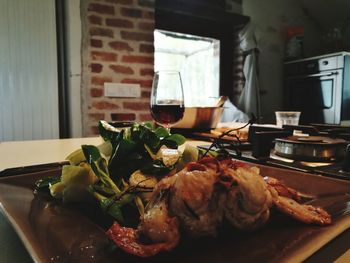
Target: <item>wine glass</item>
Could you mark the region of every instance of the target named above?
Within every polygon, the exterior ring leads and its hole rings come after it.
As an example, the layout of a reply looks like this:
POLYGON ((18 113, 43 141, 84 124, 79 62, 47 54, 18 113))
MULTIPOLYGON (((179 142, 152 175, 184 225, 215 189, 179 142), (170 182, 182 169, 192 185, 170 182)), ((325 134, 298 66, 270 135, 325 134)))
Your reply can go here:
POLYGON ((184 110, 184 99, 182 83, 181 77, 179 71, 157 71, 154 76, 151 94, 150 106, 151 110, 151 114, 153 118, 157 123, 165 128, 170 132, 170 127, 183 118, 184 110))

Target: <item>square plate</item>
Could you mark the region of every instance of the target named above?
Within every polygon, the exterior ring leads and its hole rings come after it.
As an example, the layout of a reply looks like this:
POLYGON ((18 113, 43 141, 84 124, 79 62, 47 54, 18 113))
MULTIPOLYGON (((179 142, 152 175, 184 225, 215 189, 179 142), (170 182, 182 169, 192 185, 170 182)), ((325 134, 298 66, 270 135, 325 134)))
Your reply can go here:
MULTIPOLYGON (((333 215, 333 225, 324 227, 305 225, 277 213, 272 215, 270 222, 259 230, 249 233, 233 230, 220 233, 217 238, 206 238, 194 240, 182 240, 179 246, 173 251, 151 258, 152 262, 230 262, 234 261, 239 262, 301 262, 307 258, 341 233, 350 227, 350 196, 350 182, 287 170, 264 166, 260 166, 262 175, 274 177, 283 181, 289 186, 307 194, 319 197, 313 204, 322 206, 333 215)), ((33 196, 33 186, 35 181, 46 176, 59 175, 61 170, 52 170, 37 173, 0 178, 0 201, 1 207, 35 262, 140 262, 140 259, 126 254, 113 246, 105 235, 104 222, 80 212, 72 207, 63 206, 58 202, 54 202, 41 196, 33 196)))

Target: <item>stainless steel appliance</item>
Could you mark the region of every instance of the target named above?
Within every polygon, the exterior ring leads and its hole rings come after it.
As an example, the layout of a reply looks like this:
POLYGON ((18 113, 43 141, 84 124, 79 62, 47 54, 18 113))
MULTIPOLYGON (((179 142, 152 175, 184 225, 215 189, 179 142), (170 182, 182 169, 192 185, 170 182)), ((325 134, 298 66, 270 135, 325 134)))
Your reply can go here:
POLYGON ((293 61, 285 62, 285 72, 286 86, 284 94, 284 104, 286 110, 297 110, 302 112, 300 119, 300 123, 306 124, 311 123, 340 124, 350 124, 350 53, 344 52, 321 56, 293 61))

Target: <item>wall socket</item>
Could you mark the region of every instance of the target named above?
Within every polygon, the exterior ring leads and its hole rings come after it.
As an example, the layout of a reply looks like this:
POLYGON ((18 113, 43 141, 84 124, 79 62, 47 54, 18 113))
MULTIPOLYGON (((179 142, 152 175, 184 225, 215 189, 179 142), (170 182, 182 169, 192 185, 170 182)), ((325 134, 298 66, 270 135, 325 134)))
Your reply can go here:
POLYGON ((142 96, 141 95, 141 89, 139 84, 135 84, 117 83, 111 83, 105 82, 104 85, 104 96, 107 97, 131 97, 129 98, 136 97, 134 98, 142 96))

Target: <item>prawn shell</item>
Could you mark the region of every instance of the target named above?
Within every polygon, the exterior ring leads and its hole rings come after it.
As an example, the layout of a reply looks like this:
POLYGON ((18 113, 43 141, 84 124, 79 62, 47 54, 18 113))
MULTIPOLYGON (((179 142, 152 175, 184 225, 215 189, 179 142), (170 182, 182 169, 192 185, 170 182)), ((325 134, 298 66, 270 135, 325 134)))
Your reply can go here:
POLYGON ((115 222, 106 233, 109 238, 114 242, 116 246, 120 248, 127 253, 136 256, 145 258, 154 256, 162 252, 170 251, 179 243, 179 238, 175 239, 170 242, 162 243, 148 244, 144 244, 140 242, 138 238, 137 231, 132 228, 122 227, 117 223, 115 222))

